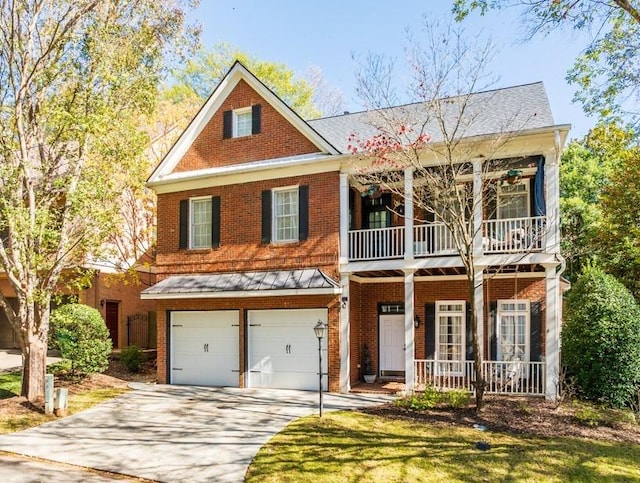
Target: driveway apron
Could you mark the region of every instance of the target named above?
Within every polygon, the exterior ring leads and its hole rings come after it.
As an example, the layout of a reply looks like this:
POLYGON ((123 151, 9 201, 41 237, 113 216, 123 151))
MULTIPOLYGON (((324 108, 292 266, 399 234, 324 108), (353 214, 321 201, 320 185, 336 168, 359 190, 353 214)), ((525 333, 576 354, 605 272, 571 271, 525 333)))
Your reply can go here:
MULTIPOLYGON (((0 436, 0 450, 127 475, 161 481, 243 481, 248 466, 261 446, 290 422, 302 416, 318 413, 318 394, 313 392, 288 390, 221 388, 159 385, 131 384, 134 390, 122 396, 72 416, 17 433, 0 436)), ((387 402, 391 397, 382 395, 330 394, 324 393, 324 410, 352 409, 387 402)))

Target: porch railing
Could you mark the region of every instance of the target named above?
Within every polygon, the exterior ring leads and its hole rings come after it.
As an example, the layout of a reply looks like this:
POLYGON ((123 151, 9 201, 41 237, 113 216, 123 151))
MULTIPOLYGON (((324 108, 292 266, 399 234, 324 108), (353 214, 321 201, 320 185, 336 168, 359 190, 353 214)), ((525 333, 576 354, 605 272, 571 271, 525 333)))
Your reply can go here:
MULTIPOLYGON (((545 396, 545 362, 529 362, 517 361, 482 361, 482 372, 485 383, 485 393, 490 394, 505 394, 541 396, 545 396)), ((461 389, 475 392, 475 361, 423 360, 415 360, 416 389, 422 389, 428 384, 439 390, 461 389)))
MULTIPOLYGON (((533 251, 541 251, 544 247, 544 241, 546 229, 546 216, 536 217, 493 220, 485 220, 483 226, 483 245, 485 253, 523 253, 533 251)), ((403 226, 385 228, 353 230, 348 232, 349 250, 349 260, 358 261, 400 258, 405 256, 405 230, 403 226)), ((455 255, 457 251, 450 232, 443 223, 430 223, 414 226, 413 235, 413 249, 415 257, 425 257, 455 255)))
POLYGON ((484 221, 483 243, 485 253, 507 253, 537 251, 542 250, 544 237, 546 226, 546 216, 539 216, 537 217, 488 220, 484 221))

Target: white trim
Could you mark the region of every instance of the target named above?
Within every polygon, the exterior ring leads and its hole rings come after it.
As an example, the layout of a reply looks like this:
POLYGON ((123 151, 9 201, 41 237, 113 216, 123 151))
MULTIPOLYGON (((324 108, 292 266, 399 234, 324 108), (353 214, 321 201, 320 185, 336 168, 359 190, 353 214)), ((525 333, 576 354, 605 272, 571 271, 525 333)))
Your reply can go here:
POLYGON ((466 302, 463 300, 436 300, 435 305, 435 359, 439 361, 449 361, 440 354, 440 315, 460 316, 462 321, 460 334, 461 338, 461 348, 460 359, 451 359, 452 362, 459 362, 462 369, 461 371, 454 371, 446 373, 449 375, 462 375, 464 368, 464 363, 466 359, 466 302), (459 311, 440 311, 440 305, 461 305, 462 309, 459 311))
POLYGON ((338 287, 334 288, 296 289, 285 289, 242 291, 232 291, 222 292, 218 291, 212 292, 181 292, 157 294, 151 293, 141 293, 139 297, 143 300, 191 299, 220 298, 264 297, 290 296, 327 295, 341 294, 342 289, 338 287))
MULTIPOLYGON (((382 277, 365 277, 355 274, 350 275, 350 280, 363 284, 364 283, 372 284, 387 283, 401 283, 405 280, 402 276, 382 277)), ((460 280, 467 280, 467 276, 463 274, 464 275, 445 275, 415 276, 414 278, 415 282, 441 281, 460 280)), ((484 280, 497 279, 513 279, 516 275, 513 273, 506 273, 490 274, 484 273, 484 280)), ((518 279, 527 278, 545 278, 545 272, 518 272, 518 279)))
POLYGON ((496 318, 495 322, 496 326, 496 360, 502 360, 501 347, 501 315, 510 315, 514 316, 516 322, 519 315, 525 315, 525 353, 523 362, 530 362, 530 351, 531 339, 530 334, 531 312, 530 300, 526 299, 502 299, 497 301, 496 314, 496 318), (501 310, 501 304, 515 304, 515 310, 501 310), (522 304, 521 303, 526 305, 526 309, 523 311, 518 309, 518 304, 522 304))
POLYGON ((295 128, 321 151, 330 154, 340 154, 335 148, 260 81, 245 67, 240 62, 236 61, 197 114, 165 157, 149 177, 148 182, 153 184, 172 172, 215 114, 221 107, 223 103, 242 79, 295 128))

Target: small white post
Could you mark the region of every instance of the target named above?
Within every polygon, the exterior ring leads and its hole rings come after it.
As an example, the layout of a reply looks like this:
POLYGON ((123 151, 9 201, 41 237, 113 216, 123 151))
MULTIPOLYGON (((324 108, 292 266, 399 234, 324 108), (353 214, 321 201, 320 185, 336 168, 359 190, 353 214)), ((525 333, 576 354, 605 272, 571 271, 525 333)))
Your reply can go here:
POLYGON ((54 409, 54 378, 53 374, 46 374, 45 377, 44 398, 45 400, 45 414, 52 414, 54 409))
POLYGON ((54 412, 57 417, 62 417, 67 415, 68 395, 68 388, 57 388, 55 392, 56 393, 55 404, 54 412))

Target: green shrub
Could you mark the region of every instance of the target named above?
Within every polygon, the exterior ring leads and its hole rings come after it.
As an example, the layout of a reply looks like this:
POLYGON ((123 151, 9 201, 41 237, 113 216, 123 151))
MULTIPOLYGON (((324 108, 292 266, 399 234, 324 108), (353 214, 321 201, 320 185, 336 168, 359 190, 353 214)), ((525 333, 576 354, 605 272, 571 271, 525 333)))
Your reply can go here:
POLYGON ((101 372, 107 369, 112 345, 106 325, 99 312, 94 308, 80 304, 69 304, 60 307, 52 312, 50 323, 50 334, 52 345, 60 350, 63 358, 71 361, 71 374, 79 373, 86 374, 101 372))
POLYGON ((441 406, 455 408, 461 408, 466 406, 470 403, 471 395, 468 391, 462 390, 455 390, 440 392, 432 386, 427 386, 423 392, 416 392, 409 396, 403 397, 394 401, 397 406, 415 410, 422 410, 431 409, 437 406, 441 406))
POLYGON ((120 355, 120 359, 128 370, 131 372, 139 372, 141 364, 144 362, 144 353, 138 346, 132 345, 127 347, 122 350, 120 355))
POLYGON ((625 287, 613 277, 596 268, 587 266, 570 292, 567 302, 567 315, 562 334, 562 355, 567 374, 574 382, 578 396, 587 400, 614 407, 623 407, 631 404, 635 396, 640 379, 640 310, 633 297, 625 287))

